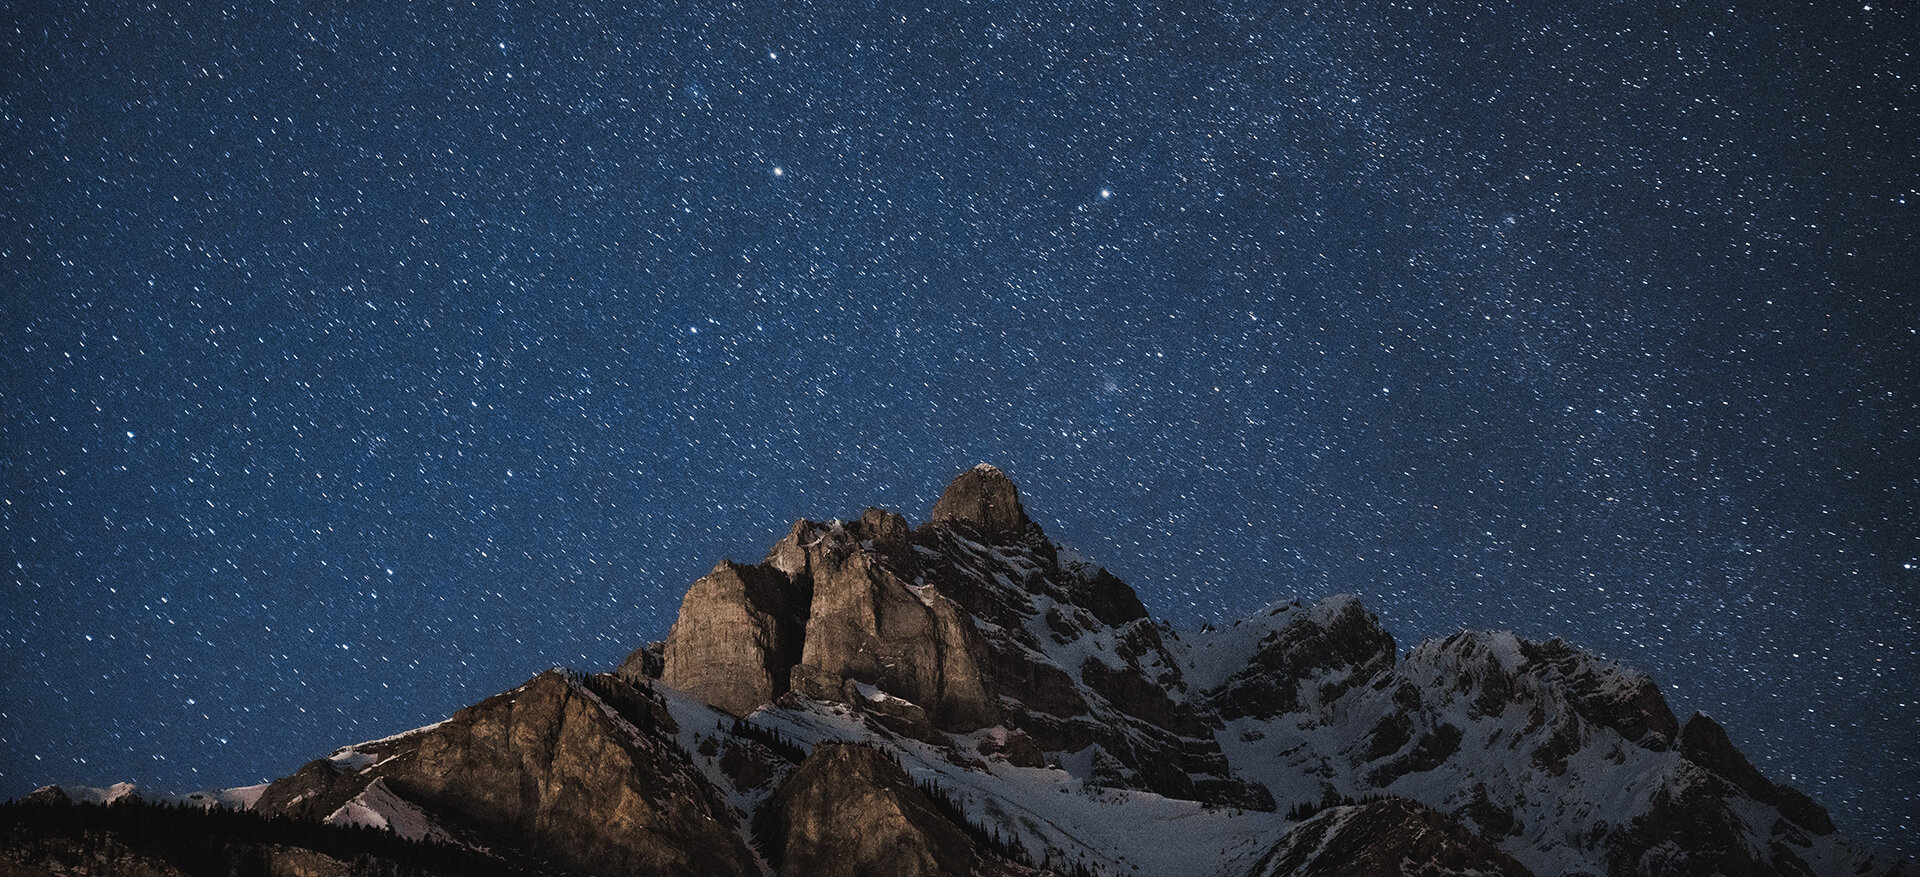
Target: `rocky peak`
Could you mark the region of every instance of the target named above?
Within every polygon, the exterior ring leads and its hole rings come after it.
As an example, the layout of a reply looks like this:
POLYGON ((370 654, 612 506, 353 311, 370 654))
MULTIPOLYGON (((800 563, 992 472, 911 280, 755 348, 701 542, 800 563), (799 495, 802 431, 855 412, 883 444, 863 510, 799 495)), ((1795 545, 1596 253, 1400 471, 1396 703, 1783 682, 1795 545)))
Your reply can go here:
POLYGON ((1347 689, 1393 668, 1397 649, 1390 633, 1352 595, 1337 595, 1305 608, 1297 600, 1272 606, 1260 614, 1222 629, 1197 636, 1187 652, 1191 676, 1223 720, 1245 717, 1265 718, 1300 709, 1303 704, 1329 702, 1347 689))
POLYGON ((1723 728, 1709 716, 1696 712, 1681 729, 1679 736, 1681 753, 1684 758, 1713 772, 1753 799, 1778 807, 1783 815, 1817 834, 1832 834, 1835 829, 1827 812, 1804 794, 1789 787, 1777 785, 1766 779, 1733 743, 1723 728))
POLYGON ((454 840, 477 847, 492 847, 509 838, 521 851, 575 873, 733 875, 754 872, 753 858, 723 802, 676 742, 679 731, 660 694, 611 675, 587 676, 556 670, 543 673, 518 688, 465 708, 441 723, 393 737, 342 748, 267 786, 252 809, 262 814, 346 825, 374 825, 414 839, 454 840))
POLYGON ((745 566, 725 560, 689 588, 665 647, 662 680, 730 713, 742 715, 788 691, 790 670, 801 658, 803 632, 811 601, 807 579, 793 579, 772 565, 745 566))
POLYGON ((933 523, 966 526, 993 540, 1017 539, 1025 533, 1030 521, 1022 507, 1016 485, 1003 471, 989 464, 981 463, 956 477, 932 507, 933 523))

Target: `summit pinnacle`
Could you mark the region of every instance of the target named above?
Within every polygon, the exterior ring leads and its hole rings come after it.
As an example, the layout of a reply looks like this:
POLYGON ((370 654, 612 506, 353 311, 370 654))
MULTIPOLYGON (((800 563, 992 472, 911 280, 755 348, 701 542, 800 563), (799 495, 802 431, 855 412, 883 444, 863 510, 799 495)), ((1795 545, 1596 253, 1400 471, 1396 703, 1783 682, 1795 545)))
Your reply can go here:
POLYGON ((1003 471, 989 464, 981 463, 962 473, 950 483, 932 509, 931 518, 935 523, 966 524, 990 537, 1017 536, 1025 533, 1029 520, 1020 502, 1017 486, 1003 471))

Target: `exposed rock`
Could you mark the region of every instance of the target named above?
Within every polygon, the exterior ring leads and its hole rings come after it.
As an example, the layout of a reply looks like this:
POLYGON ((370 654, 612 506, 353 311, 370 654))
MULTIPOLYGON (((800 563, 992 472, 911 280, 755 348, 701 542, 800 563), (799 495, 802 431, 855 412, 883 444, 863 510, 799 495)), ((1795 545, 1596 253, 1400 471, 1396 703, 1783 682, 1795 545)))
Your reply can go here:
POLYGON ((1007 475, 996 467, 982 463, 955 477, 932 508, 932 521, 939 524, 958 525, 969 528, 993 541, 1016 539, 1024 535, 1030 522, 1020 502, 1017 487, 1007 475))
POLYGON ((591 874, 737 874, 750 867, 751 855, 732 828, 733 818, 671 740, 675 730, 670 716, 643 691, 612 674, 581 679, 553 670, 519 688, 458 712, 445 723, 399 738, 345 749, 268 786, 254 808, 262 813, 323 821, 378 781, 405 803, 430 811, 468 836, 486 837, 489 846, 506 837, 528 852, 591 874))
POLYGON ((56 785, 48 785, 39 788, 21 799, 21 803, 44 805, 48 804, 61 805, 74 803, 73 798, 63 789, 56 785))
POLYGON ((258 812, 295 818, 321 820, 365 787, 365 782, 354 782, 351 788, 331 791, 342 773, 326 759, 316 759, 303 765, 291 775, 272 781, 254 806, 258 812))
POLYGON ((1264 634, 1242 668, 1205 694, 1223 720, 1244 717, 1267 718, 1301 707, 1301 685, 1311 679, 1323 685, 1317 697, 1328 702, 1345 690, 1393 667, 1396 651, 1393 638, 1372 614, 1348 594, 1326 599, 1307 611, 1290 614, 1288 623, 1264 634))
POLYGON ((1797 869, 1789 865, 1790 852, 1778 862, 1769 860, 1745 841, 1746 831, 1739 814, 1728 806, 1723 793, 1724 785, 1713 781, 1694 765, 1687 765, 1677 781, 1657 790, 1649 810, 1634 820, 1630 830, 1613 846, 1609 871, 1614 875, 1651 874, 1702 877, 1713 875, 1768 875, 1811 874, 1802 862, 1797 869))
POLYGON ((1524 672, 1553 680, 1575 712, 1595 725, 1615 729, 1626 739, 1647 748, 1666 749, 1678 731, 1678 725, 1658 686, 1648 676, 1613 665, 1603 666, 1558 637, 1543 643, 1518 640, 1520 651, 1527 663, 1524 672))
POLYGON ((802 579, 808 577, 807 547, 818 525, 808 520, 802 519, 796 521, 787 534, 770 549, 763 562, 779 570, 791 579, 802 579))
POLYGON ((876 552, 861 549, 863 531, 836 527, 823 529, 804 551, 813 595, 800 661, 792 673, 794 688, 819 699, 839 700, 846 680, 864 682, 922 707, 935 727, 966 732, 999 721, 979 659, 985 647, 967 612, 934 588, 913 584, 876 552))
POLYGON ((1441 723, 1434 729, 1423 734, 1406 754, 1374 769, 1369 776, 1369 782, 1378 787, 1390 786, 1393 781, 1408 774, 1431 771, 1439 767, 1459 751, 1462 737, 1461 729, 1451 724, 1441 723))
POLYGON ((1734 745, 1721 726, 1705 714, 1696 712, 1680 731, 1680 744, 1683 757, 1714 772, 1754 799, 1777 806, 1783 815, 1816 834, 1833 834, 1835 828, 1826 810, 1799 791, 1769 782, 1734 745))
POLYGON ((653 641, 633 651, 614 672, 635 685, 643 685, 648 680, 659 679, 664 671, 664 641, 653 641))
POLYGON ((582 872, 601 874, 738 874, 752 870, 752 858, 713 791, 676 748, 646 732, 669 718, 651 708, 644 694, 610 675, 596 678, 610 697, 602 698, 561 672, 548 672, 519 689, 458 712, 446 724, 425 735, 410 760, 387 780, 403 796, 487 831, 527 838, 529 848, 582 872))
POLYGON ((858 532, 863 541, 863 548, 871 551, 899 573, 909 575, 914 565, 911 537, 912 531, 903 517, 891 511, 871 507, 864 510, 858 525, 858 532))
POLYGON ((1070 590, 1070 596, 1075 604, 1085 608, 1100 622, 1109 626, 1117 627, 1148 617, 1148 612, 1131 587, 1102 567, 1090 576, 1077 582, 1070 590))
POLYGON ((359 872, 349 863, 331 856, 304 849, 281 847, 272 849, 268 874, 272 877, 352 877, 359 872))
POLYGON ((795 877, 928 877, 974 874, 980 861, 969 838, 958 827, 945 820, 890 755, 873 748, 845 743, 818 746, 781 788, 770 804, 778 822, 777 837, 782 850, 779 874, 795 877))
POLYGON ((1389 798, 1371 803, 1329 807, 1292 829, 1254 871, 1255 875, 1288 875, 1292 877, 1376 877, 1380 875, 1496 875, 1520 877, 1531 873, 1508 854, 1440 812, 1404 798, 1389 798))
POLYGON ((1045 756, 1029 735, 1021 731, 1008 732, 1003 729, 995 733, 988 734, 981 742, 977 750, 982 754, 1002 758, 1012 765, 1023 767, 1044 767, 1046 763, 1045 756))
POLYGON ((743 715, 785 693, 790 685, 790 670, 800 659, 809 598, 804 579, 797 582, 771 566, 745 566, 725 560, 689 588, 665 645, 662 681, 736 715, 743 715))

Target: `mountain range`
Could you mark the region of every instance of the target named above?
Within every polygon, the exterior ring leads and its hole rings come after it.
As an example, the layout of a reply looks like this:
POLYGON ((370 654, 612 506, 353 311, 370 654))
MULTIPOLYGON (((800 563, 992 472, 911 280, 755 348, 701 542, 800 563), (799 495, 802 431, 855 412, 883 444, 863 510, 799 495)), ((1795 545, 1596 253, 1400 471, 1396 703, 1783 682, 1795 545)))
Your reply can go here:
POLYGON ((114 790, 48 787, 2 808, 0 873, 96 873, 743 875, 1368 875, 1898 875, 1911 865, 1844 838, 1819 803, 1762 775, 1708 715, 1678 720, 1649 676, 1556 639, 1537 643, 1503 632, 1464 631, 1401 651, 1386 627, 1353 596, 1276 603, 1235 624, 1182 631, 1152 618, 1131 587, 1103 567, 1047 539, 1006 474, 984 463, 955 477, 919 527, 894 512, 869 508, 852 521, 800 521, 755 564, 723 561, 688 588, 672 630, 604 673, 554 669, 424 728, 340 748, 265 786, 211 793, 166 807, 114 790))

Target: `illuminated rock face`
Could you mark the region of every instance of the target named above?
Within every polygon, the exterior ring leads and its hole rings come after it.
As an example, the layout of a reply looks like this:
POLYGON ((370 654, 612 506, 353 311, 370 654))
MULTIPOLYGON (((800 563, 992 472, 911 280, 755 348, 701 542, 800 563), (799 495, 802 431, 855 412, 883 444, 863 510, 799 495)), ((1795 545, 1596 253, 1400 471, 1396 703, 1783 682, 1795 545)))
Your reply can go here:
POLYGON ((790 670, 798 662, 810 598, 805 589, 777 570, 764 565, 745 566, 725 560, 689 588, 665 647, 662 681, 731 713, 742 716, 788 691, 790 670))
POLYGON ((959 525, 968 527, 991 539, 1016 538, 1023 536, 1030 522, 1020 502, 1017 486, 1003 471, 988 464, 980 464, 957 477, 949 485, 932 509, 932 521, 937 524, 959 525))
POLYGON ((495 849, 504 842, 528 858, 555 862, 578 873, 726 875, 752 873, 753 855, 717 793, 677 744, 678 728, 658 694, 606 674, 590 677, 549 670, 517 688, 460 711, 443 723, 395 738, 345 748, 269 785, 254 807, 258 812, 349 825, 375 825, 418 839, 449 841, 495 849))
POLYGON ((781 864, 778 873, 795 877, 834 875, 885 877, 927 877, 989 873, 964 831, 942 816, 902 768, 880 749, 847 743, 818 746, 788 779, 771 802, 769 818, 778 821, 781 864))

